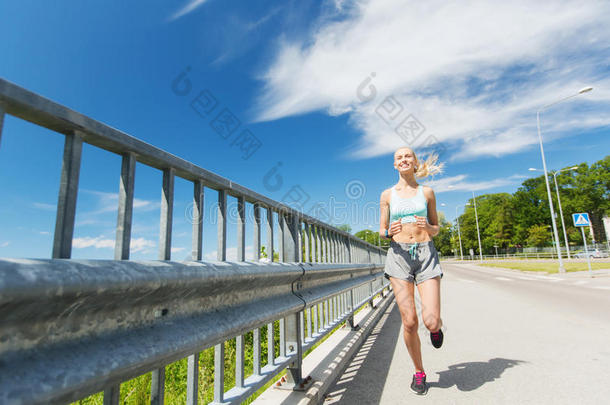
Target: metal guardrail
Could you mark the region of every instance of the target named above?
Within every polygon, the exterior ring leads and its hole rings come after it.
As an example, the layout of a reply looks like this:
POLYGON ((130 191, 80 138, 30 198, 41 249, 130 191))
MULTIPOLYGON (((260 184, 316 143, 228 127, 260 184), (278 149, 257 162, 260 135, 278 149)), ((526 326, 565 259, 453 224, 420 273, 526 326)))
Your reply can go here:
MULTIPOLYGON (((188 356, 187 404, 197 404, 198 353, 208 347, 215 346, 214 403, 240 403, 287 366, 287 379, 297 390, 303 381, 301 373, 302 353, 339 323, 351 318, 355 311, 388 285, 382 274, 385 251, 340 230, 90 118, 0 78, 0 141, 5 113, 64 134, 65 142, 52 255, 52 259, 0 259, 0 404, 64 403, 104 390, 104 404, 119 404, 120 383, 152 370, 151 404, 163 404, 165 365, 188 356), (70 260, 83 142, 123 156, 120 178, 115 260, 70 260), (163 171, 159 261, 129 261, 136 161, 163 171), (194 182, 193 207, 192 262, 170 262, 175 175, 194 182), (205 186, 218 191, 217 263, 202 262, 203 202, 205 186), (280 319, 280 357, 269 350, 268 364, 261 368, 259 327, 280 319), (227 195, 235 197, 238 203, 237 240, 238 262, 226 262, 227 195), (274 213, 277 218, 280 263, 260 263, 261 231, 260 209, 265 209, 269 257, 273 257, 274 213), (224 393, 224 340, 236 338, 236 386, 224 393), (254 258, 245 262, 245 203, 254 204, 254 258), (254 331, 254 375, 245 378, 243 333, 254 331)), ((268 326, 268 342, 273 345, 273 328, 268 326)))
MULTIPOLYGON (((0 404, 60 403, 79 399, 223 342, 281 318, 285 320, 285 341, 280 343, 280 357, 270 359, 266 367, 254 366, 254 374, 215 401, 221 403, 239 403, 288 365, 294 374, 303 352, 340 323, 351 317, 355 309, 366 303, 386 285, 380 273, 380 266, 372 264, 342 264, 226 262, 222 263, 100 260, 0 259, 0 306, 3 310, 0 337, 0 404), (307 311, 306 325, 301 311, 307 311)), ((243 358, 236 372, 243 373, 243 358)))

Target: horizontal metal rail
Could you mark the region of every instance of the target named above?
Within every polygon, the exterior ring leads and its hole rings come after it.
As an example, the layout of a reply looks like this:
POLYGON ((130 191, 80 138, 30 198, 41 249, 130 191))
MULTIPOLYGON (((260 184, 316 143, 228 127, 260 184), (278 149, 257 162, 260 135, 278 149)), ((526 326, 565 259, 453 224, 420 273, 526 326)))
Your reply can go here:
MULTIPOLYGON (((177 360, 277 319, 285 317, 352 290, 377 282, 376 288, 361 297, 360 301, 343 307, 331 320, 302 343, 302 349, 307 349, 385 287, 380 266, 369 264, 324 264, 229 262, 219 263, 187 262, 42 259, 38 260, 4 259, 0 261, 0 307, 3 313, 0 325, 0 404, 58 403, 76 400, 177 360)), ((293 347, 239 387, 225 393, 223 403, 236 403, 246 398, 289 363, 297 352, 293 347)))

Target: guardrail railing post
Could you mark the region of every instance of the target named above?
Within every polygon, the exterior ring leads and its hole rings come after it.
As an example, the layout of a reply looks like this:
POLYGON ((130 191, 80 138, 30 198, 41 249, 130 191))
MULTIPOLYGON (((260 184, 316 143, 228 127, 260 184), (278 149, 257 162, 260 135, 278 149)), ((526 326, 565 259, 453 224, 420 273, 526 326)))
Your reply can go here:
POLYGON ((194 181, 193 198, 193 208, 191 217, 192 223, 192 260, 197 261, 202 260, 202 251, 203 245, 202 241, 203 229, 204 196, 204 189, 203 184, 200 180, 194 181))
POLYGON ((322 262, 322 244, 321 239, 320 228, 317 224, 315 228, 316 240, 316 253, 317 251, 316 262, 318 262, 318 263, 322 262))
POLYGON ((368 290, 369 304, 372 309, 374 309, 373 294, 373 290, 372 281, 368 283, 368 290))
POLYGON ((325 305, 324 306, 324 316, 325 314, 324 327, 326 328, 330 325, 330 321, 329 314, 330 313, 329 308, 330 299, 328 299, 324 301, 325 305))
POLYGON ((172 234, 173 212, 174 188, 174 176, 175 170, 172 168, 168 168, 163 171, 162 195, 161 204, 160 236, 159 255, 159 260, 171 260, 171 240, 172 234))
POLYGON ((119 190, 119 194, 115 249, 114 256, 115 260, 125 260, 129 259, 133 208, 136 156, 132 153, 123 154, 119 190))
POLYGON ((328 230, 324 228, 324 244, 325 252, 324 254, 325 262, 329 263, 332 262, 332 257, 330 253, 330 234, 328 230))
POLYGON ((301 327, 299 319, 299 313, 297 312, 286 317, 286 343, 290 354, 294 353, 293 361, 289 365, 287 369, 287 383, 293 385, 295 389, 303 389, 302 366, 302 347, 300 339, 301 337, 301 327))
POLYGON ((214 403, 222 403, 224 400, 224 368, 225 350, 225 346, 224 342, 216 345, 214 353, 214 403))
POLYGON ((338 235, 335 231, 334 233, 334 240, 335 258, 335 262, 340 263, 341 261, 339 247, 339 233, 338 235))
POLYGON ((274 246, 273 248, 274 241, 273 212, 268 206, 266 209, 267 216, 266 214, 267 222, 267 249, 268 259, 273 263, 274 253, 274 246))
POLYGON ((349 296, 350 308, 351 313, 348 319, 348 322, 352 330, 354 330, 358 329, 354 322, 355 303, 354 296, 354 290, 350 288, 349 292, 349 296))
POLYGON ((307 329, 307 335, 311 340, 312 336, 312 326, 313 308, 315 307, 309 307, 307 310, 307 323, 306 321, 307 329))
POLYGON ((295 223, 296 230, 295 228, 296 234, 296 246, 295 244, 296 255, 295 257, 297 262, 303 262, 305 261, 303 257, 304 256, 303 247, 303 240, 302 227, 300 219, 296 218, 295 217, 296 225, 295 223))
POLYGON ((154 372, 153 370, 151 381, 151 405, 164 405, 164 392, 165 372, 165 368, 160 368, 154 372))
POLYGON ((54 237, 52 257, 64 259, 71 257, 72 240, 73 236, 76 207, 83 140, 80 131, 76 131, 65 136, 65 140, 60 185, 58 197, 56 223, 54 237))
POLYGON ((198 391, 199 369, 198 365, 199 361, 199 353, 195 353, 195 354, 188 357, 187 370, 187 398, 186 405, 197 405, 198 401, 198 391))
POLYGON ((331 230, 327 230, 328 240, 328 253, 329 263, 334 263, 334 257, 333 238, 333 234, 331 230))
POLYGON ((285 231, 284 216, 282 211, 278 211, 277 216, 278 224, 278 228, 279 260, 281 262, 287 261, 286 259, 284 243, 285 236, 284 235, 285 231))
POLYGON ((235 377, 235 387, 240 388, 244 388, 244 339, 243 335, 239 335, 235 337, 236 341, 236 354, 235 377))
POLYGON ((274 336, 274 323, 272 322, 267 325, 267 346, 268 350, 267 357, 267 364, 270 365, 274 365, 275 363, 275 359, 274 336))
POLYGON ((339 262, 338 251, 337 235, 334 231, 332 232, 333 258, 335 263, 339 262))
POLYGON ((226 222, 227 200, 227 195, 226 190, 218 190, 218 201, 217 234, 218 243, 217 250, 217 261, 226 261, 226 242, 227 226, 226 222))
POLYGON ((304 309, 303 311, 299 311, 298 316, 299 314, 299 322, 300 336, 299 343, 302 345, 305 340, 305 327, 304 322, 305 314, 304 309))
POLYGON ((245 220, 246 222, 245 213, 245 199, 242 195, 237 198, 238 207, 237 230, 237 261, 245 261, 245 220))
POLYGON ((285 318, 280 318, 279 321, 279 356, 281 357, 285 357, 286 355, 286 331, 285 318))
POLYGON ((311 242, 310 233, 310 228, 308 223, 304 221, 304 235, 305 253, 305 257, 303 261, 306 262, 311 262, 310 253, 310 240, 311 242))
POLYGON ((118 405, 120 400, 120 384, 117 385, 106 389, 105 388, 103 395, 103 405, 118 405))
POLYGON ((253 206, 254 224, 253 252, 253 261, 260 261, 261 247, 261 227, 260 208, 260 204, 254 202, 253 206))
POLYGON ((261 374, 261 353, 260 330, 261 329, 257 328, 253 330, 253 375, 258 376, 261 374))

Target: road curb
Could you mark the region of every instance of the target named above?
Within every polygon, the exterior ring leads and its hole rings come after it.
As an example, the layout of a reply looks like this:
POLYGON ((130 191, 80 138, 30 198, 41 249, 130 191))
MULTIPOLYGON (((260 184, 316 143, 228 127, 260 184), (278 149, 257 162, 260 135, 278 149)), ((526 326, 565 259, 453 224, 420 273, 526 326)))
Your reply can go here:
MULTIPOLYGON (((474 270, 498 269, 500 270, 512 272, 516 274, 529 274, 546 276, 550 278, 568 278, 589 277, 589 270, 583 270, 567 272, 563 274, 555 273, 549 273, 544 271, 519 270, 506 267, 488 266, 482 266, 472 263, 451 263, 454 265, 464 268, 468 268, 474 270)), ((610 277, 610 269, 596 269, 592 271, 592 277, 610 277)))

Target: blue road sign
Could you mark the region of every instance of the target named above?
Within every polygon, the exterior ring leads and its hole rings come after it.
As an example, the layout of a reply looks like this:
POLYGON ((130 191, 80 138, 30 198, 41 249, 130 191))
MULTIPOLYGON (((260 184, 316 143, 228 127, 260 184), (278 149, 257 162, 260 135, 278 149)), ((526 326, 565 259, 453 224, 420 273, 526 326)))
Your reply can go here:
POLYGON ((578 227, 590 226, 590 221, 588 213, 574 213, 573 215, 572 213, 573 221, 575 226, 578 227))

